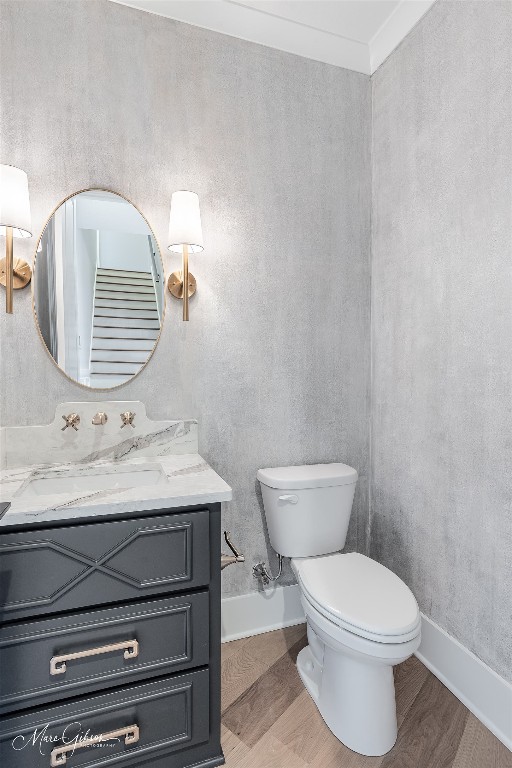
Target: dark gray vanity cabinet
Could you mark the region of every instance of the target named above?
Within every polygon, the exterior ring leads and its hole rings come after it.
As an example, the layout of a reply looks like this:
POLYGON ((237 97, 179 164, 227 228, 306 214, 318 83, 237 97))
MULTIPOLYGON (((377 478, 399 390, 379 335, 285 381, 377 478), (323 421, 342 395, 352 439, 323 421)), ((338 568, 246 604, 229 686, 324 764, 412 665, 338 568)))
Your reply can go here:
POLYGON ((0 764, 3 768, 108 768, 176 768, 217 766, 224 762, 220 741, 220 503, 196 507, 117 517, 113 515, 34 526, 11 526, 0 529, 0 764))

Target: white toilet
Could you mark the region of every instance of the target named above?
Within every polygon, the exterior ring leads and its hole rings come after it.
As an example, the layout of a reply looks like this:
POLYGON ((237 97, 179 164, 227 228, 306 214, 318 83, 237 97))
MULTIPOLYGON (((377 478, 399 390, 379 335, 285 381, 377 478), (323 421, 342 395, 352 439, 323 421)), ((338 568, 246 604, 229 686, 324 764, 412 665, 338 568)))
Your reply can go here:
POLYGON ((357 553, 340 554, 345 542, 357 478, 357 470, 340 463, 327 464, 261 469, 257 474, 261 487, 270 542, 277 553, 290 558, 301 590, 301 600, 306 614, 309 645, 300 652, 297 661, 299 674, 328 726, 338 739, 355 752, 370 756, 384 755, 396 742, 397 730, 393 667, 409 658, 420 645, 420 614, 414 595, 398 576, 372 559, 357 553))

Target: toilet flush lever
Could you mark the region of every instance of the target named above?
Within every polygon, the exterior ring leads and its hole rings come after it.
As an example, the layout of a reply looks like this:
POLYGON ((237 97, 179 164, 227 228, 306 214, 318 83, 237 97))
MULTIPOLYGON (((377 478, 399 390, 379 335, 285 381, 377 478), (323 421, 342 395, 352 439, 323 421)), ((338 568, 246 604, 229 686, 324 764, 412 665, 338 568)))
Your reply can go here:
POLYGON ((278 497, 278 501, 293 504, 297 504, 299 500, 297 495, 291 494, 286 494, 278 497))

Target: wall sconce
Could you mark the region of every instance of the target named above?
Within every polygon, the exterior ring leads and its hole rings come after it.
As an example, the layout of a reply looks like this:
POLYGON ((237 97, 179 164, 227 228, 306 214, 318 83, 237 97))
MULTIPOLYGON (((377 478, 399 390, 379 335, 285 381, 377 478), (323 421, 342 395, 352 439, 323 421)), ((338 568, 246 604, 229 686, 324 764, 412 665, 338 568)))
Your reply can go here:
POLYGON ((13 314, 13 289, 19 289, 24 287, 30 282, 32 271, 30 266, 26 261, 19 259, 13 262, 13 237, 32 237, 30 206, 27 174, 22 170, 13 166, 1 164, 0 169, 0 235, 5 236, 6 242, 5 259, 0 260, 0 283, 6 287, 6 313, 13 314))
POLYGON ((189 252, 196 253, 203 250, 203 241, 198 194, 187 191, 177 191, 172 194, 171 203, 169 229, 169 250, 182 254, 182 272, 173 272, 170 276, 168 282, 168 288, 172 295, 179 299, 183 299, 183 321, 189 321, 189 297, 196 292, 196 281, 194 277, 188 270, 188 260, 189 252))

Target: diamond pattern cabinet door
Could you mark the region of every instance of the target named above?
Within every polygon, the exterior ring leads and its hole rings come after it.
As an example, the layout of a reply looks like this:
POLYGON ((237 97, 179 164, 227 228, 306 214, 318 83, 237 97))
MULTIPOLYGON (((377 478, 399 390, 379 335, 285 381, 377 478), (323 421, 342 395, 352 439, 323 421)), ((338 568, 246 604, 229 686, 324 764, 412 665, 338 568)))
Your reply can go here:
POLYGON ((58 527, 44 530, 0 535, 0 621, 9 621, 37 615, 136 598, 199 587, 208 584, 210 576, 209 510, 101 523, 97 522, 72 526, 58 527))

